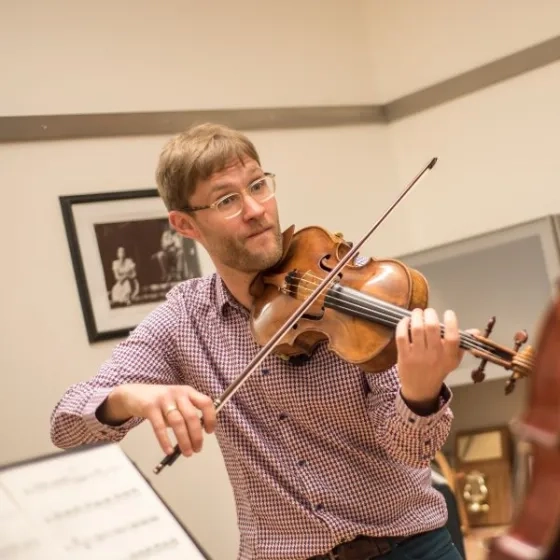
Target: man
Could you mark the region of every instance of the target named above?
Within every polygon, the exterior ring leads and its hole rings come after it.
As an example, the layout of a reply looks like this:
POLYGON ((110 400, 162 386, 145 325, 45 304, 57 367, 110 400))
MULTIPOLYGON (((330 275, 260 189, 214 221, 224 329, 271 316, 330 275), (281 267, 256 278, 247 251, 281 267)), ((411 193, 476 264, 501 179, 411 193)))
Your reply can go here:
POLYGON ((381 374, 365 374, 322 347, 305 363, 293 363, 271 355, 216 416, 211 398, 221 395, 259 350, 250 333, 249 312, 252 302, 248 287, 257 273, 274 265, 282 255, 282 237, 275 195, 275 176, 263 170, 256 149, 246 136, 221 125, 199 125, 171 139, 162 151, 157 171, 158 190, 167 208, 171 226, 182 235, 197 241, 209 252, 217 273, 180 283, 170 291, 166 301, 153 311, 116 349, 94 378, 69 388, 53 412, 51 438, 61 449, 100 440, 119 441, 137 424, 147 418, 165 454, 173 452, 167 429, 171 428, 186 458, 202 449, 203 437, 199 413, 206 433, 216 433, 234 491, 240 534, 240 560, 293 560, 333 558, 460 559, 444 527, 447 517, 444 499, 430 484, 430 461, 448 436, 452 415, 449 406, 451 395, 443 380, 461 361, 456 317, 450 310, 444 314, 445 336, 441 339, 439 318, 433 310, 416 310, 397 327, 398 364, 381 374))

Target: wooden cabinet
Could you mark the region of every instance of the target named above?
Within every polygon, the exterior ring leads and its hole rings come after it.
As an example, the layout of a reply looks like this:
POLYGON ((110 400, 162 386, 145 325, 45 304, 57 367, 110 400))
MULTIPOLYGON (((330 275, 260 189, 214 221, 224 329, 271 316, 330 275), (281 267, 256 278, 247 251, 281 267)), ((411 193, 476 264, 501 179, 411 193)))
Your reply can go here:
POLYGON ((471 527, 509 524, 512 518, 513 510, 513 456, 512 441, 508 427, 500 427, 457 432, 455 440, 455 468, 458 474, 458 484, 457 493, 462 497, 471 527))

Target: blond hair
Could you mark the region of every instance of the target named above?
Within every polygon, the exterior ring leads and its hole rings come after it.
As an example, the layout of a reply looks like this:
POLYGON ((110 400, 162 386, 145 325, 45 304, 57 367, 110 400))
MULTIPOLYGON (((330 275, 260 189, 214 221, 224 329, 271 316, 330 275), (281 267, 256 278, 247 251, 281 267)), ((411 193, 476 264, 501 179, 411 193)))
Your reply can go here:
POLYGON ((168 211, 181 209, 188 205, 189 200, 199 182, 207 179, 214 173, 222 170, 233 160, 241 160, 245 157, 253 159, 260 165, 260 160, 256 149, 252 142, 243 134, 224 125, 205 123, 190 128, 183 132, 172 137, 165 145, 160 155, 156 172, 156 180, 158 191, 168 211))

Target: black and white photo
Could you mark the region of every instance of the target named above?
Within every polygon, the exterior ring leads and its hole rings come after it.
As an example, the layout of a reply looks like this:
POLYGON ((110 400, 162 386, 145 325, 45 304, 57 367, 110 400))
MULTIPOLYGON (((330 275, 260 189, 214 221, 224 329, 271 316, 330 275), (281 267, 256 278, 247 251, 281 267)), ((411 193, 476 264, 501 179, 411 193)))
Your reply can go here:
POLYGON ((196 243, 180 235, 170 226, 164 206, 155 189, 69 196, 61 196, 60 201, 79 295, 87 331, 90 342, 124 336, 130 332, 150 308, 165 300, 166 294, 178 283, 201 275, 196 243))

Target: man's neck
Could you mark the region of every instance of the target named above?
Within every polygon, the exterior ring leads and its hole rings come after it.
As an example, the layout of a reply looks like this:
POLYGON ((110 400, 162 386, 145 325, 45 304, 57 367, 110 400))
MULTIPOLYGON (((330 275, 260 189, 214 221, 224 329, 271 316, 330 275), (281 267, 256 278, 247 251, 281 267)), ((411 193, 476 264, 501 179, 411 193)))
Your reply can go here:
POLYGON ((249 290, 251 283, 255 277, 255 274, 245 273, 222 266, 223 267, 217 267, 217 272, 227 288, 234 298, 244 307, 249 310, 252 306, 253 299, 249 292, 249 290))

